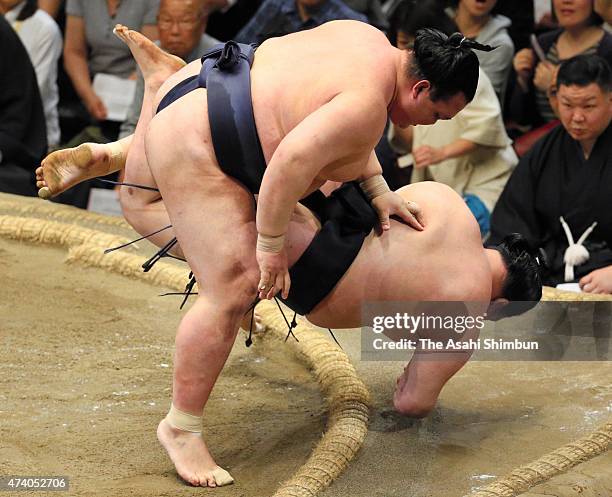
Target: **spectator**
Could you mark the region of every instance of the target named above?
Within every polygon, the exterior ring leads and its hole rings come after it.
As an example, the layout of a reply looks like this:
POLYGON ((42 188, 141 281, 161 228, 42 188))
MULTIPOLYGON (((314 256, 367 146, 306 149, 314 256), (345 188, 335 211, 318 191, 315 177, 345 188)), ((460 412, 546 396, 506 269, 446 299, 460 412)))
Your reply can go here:
POLYGON ((249 22, 234 38, 239 42, 261 44, 267 39, 313 28, 332 20, 348 19, 367 22, 367 18, 349 8, 340 0, 265 0, 254 16, 249 22))
MULTIPOLYGON (((198 59, 209 49, 220 42, 205 33, 209 14, 214 6, 215 0, 161 0, 157 22, 161 47, 168 52, 179 57, 188 62, 198 59)), ((144 94, 144 81, 142 76, 139 72, 135 96, 126 119, 121 126, 119 138, 123 138, 134 133, 139 117, 144 94)))
POLYGON ((37 8, 37 0, 0 0, 0 11, 18 34, 27 51, 35 71, 45 116, 48 147, 53 148, 58 147, 60 140, 60 133, 58 111, 59 93, 57 83, 57 75, 58 63, 62 50, 62 39, 60 31, 55 21, 45 12, 37 8))
POLYGON ((552 88, 553 76, 559 63, 580 54, 599 54, 610 63, 612 62, 612 35, 605 32, 601 26, 603 21, 593 10, 593 0, 553 0, 553 14, 561 28, 538 36, 538 43, 545 56, 545 60, 539 61, 536 53, 530 48, 519 51, 514 58, 514 66, 517 76, 517 81, 507 111, 510 119, 520 124, 537 127, 555 120, 556 116, 548 98, 548 93, 552 88))
MULTIPOLYGON (((68 0, 66 7, 66 25, 64 53, 64 66, 82 102, 93 119, 99 122, 107 120, 107 108, 93 89, 92 80, 97 73, 105 73, 125 78, 136 77, 136 66, 128 47, 112 34, 115 24, 119 23, 140 31, 150 39, 157 39, 156 17, 158 12, 159 0, 80 0, 68 0)), ((116 140, 119 124, 105 127, 106 134, 115 135, 105 137, 109 140, 116 140)))
POLYGON ((26 50, 14 30, 2 16, 0 16, 0 191, 15 194, 35 196, 36 192, 34 185, 34 171, 47 151, 45 120, 35 73, 26 50))
POLYGON ((445 15, 440 0, 402 0, 395 4, 389 12, 390 27, 389 36, 391 43, 401 49, 410 49, 418 30, 427 27, 438 29, 448 35, 459 30, 454 21, 445 15))
POLYGON ((551 285, 578 280, 584 291, 594 293, 612 293, 612 210, 609 205, 612 194, 612 89, 612 71, 604 58, 596 55, 580 55, 563 63, 558 74, 558 100, 561 125, 542 138, 528 154, 522 158, 502 194, 492 216, 489 244, 493 245, 510 233, 521 232, 534 247, 540 247, 545 251, 550 269, 543 283, 551 285))
POLYGON ((477 52, 478 57, 481 67, 489 78, 500 101, 504 102, 506 86, 512 65, 512 59, 514 55, 514 45, 507 30, 512 24, 507 17, 493 13, 498 0, 450 0, 451 6, 447 11, 454 20, 460 30, 466 37, 474 39, 480 43, 497 47, 493 52, 477 52))

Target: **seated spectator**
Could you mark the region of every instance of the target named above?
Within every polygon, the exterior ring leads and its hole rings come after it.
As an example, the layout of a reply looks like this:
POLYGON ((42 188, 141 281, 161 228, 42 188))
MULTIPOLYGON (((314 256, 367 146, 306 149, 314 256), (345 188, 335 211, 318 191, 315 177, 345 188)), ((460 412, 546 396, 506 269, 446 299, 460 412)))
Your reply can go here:
POLYGON ((604 58, 596 55, 579 55, 561 64, 557 79, 560 125, 539 141, 531 151, 521 159, 498 202, 491 219, 491 235, 486 244, 493 245, 510 233, 518 232, 524 235, 533 247, 541 247, 546 254, 549 270, 543 281, 548 285, 578 281, 583 291, 593 293, 612 293, 612 211, 610 204, 612 193, 612 71, 604 58))
POLYGON ((612 63, 612 35, 605 32, 601 26, 603 19, 593 11, 593 0, 553 0, 553 15, 561 28, 541 35, 537 39, 546 60, 539 60, 537 53, 531 47, 519 51, 514 58, 514 69, 517 75, 517 83, 514 87, 507 111, 508 117, 518 124, 538 127, 557 119, 549 101, 548 94, 553 86, 555 72, 560 62, 581 54, 598 54, 606 59, 608 63, 612 63))
POLYGON ((57 20, 60 12, 60 9, 64 7, 65 0, 38 0, 38 7, 44 11, 48 14, 53 18, 57 20))
POLYGON ((60 140, 60 133, 58 111, 59 93, 57 83, 57 75, 58 63, 62 50, 62 39, 60 31, 55 21, 45 12, 37 8, 37 0, 0 0, 0 11, 18 34, 27 51, 36 73, 37 81, 42 100, 46 124, 48 148, 58 147, 60 140))
POLYGON ((340 0, 265 0, 254 16, 244 28, 236 35, 235 40, 239 42, 261 44, 267 39, 313 28, 323 24, 329 21, 346 19, 367 22, 367 18, 351 9, 340 0))
MULTIPOLYGON (((159 33, 159 45, 166 51, 181 58, 188 63, 199 58, 219 41, 205 33, 209 15, 217 0, 161 0, 157 22, 159 33)), ((139 71, 135 95, 127 116, 120 129, 119 138, 123 138, 134 133, 140 114, 144 93, 144 80, 139 71)))
POLYGON ((34 185, 34 171, 46 153, 47 147, 44 115, 35 73, 26 50, 14 30, 2 16, 0 16, 0 191, 15 194, 36 196, 36 189, 34 185))
MULTIPOLYGON (((158 11, 159 0, 124 0, 120 2, 116 0, 68 0, 66 6, 66 24, 64 54, 64 66, 82 102, 93 119, 99 122, 105 121, 107 117, 107 110, 104 104, 93 88, 92 81, 94 76, 100 72, 126 78, 136 78, 136 64, 128 47, 112 34, 115 24, 119 23, 140 31, 150 39, 157 39, 156 19, 158 11)), ((115 136, 105 136, 109 141, 117 139, 119 123, 102 127, 106 134, 115 136)))
POLYGON ((497 47, 493 52, 477 52, 480 65, 489 78, 500 101, 504 102, 506 86, 512 65, 512 61, 514 54, 514 45, 508 33, 507 29, 511 26, 511 22, 507 17, 493 13, 496 6, 497 0, 450 0, 451 6, 447 11, 454 20, 460 30, 466 37, 474 39, 480 43, 497 47))

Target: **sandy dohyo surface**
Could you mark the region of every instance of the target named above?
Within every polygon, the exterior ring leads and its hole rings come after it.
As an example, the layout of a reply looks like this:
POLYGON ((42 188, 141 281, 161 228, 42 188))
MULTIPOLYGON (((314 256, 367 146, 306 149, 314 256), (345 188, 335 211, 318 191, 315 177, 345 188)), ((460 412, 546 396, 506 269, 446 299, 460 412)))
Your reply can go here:
MULTIPOLYGON (((315 381, 282 344, 260 338, 250 350, 244 346, 245 335, 240 335, 205 412, 205 436, 217 461, 231 471, 238 483, 212 491, 190 487, 181 482, 155 436, 155 428, 169 407, 174 333, 183 311, 178 311, 179 297, 157 297, 165 290, 96 269, 64 264, 65 250, 0 240, 0 475, 62 475, 70 477, 70 492, 32 495, 117 496, 170 496, 205 495, 267 497, 305 461, 325 429, 325 408, 315 381)), ((322 497, 458 497, 595 429, 612 416, 612 363, 470 363, 447 385, 433 414, 425 420, 412 421, 393 415, 390 401, 395 381, 404 364, 360 361, 358 330, 335 331, 373 396, 372 422, 363 448, 344 474, 323 493, 322 497)), ((528 497, 612 497, 612 456, 611 452, 532 490, 528 497)))
MULTIPOLYGON (((63 264, 65 250, 27 245, 0 239, 0 344, 0 475, 64 475, 70 478, 69 496, 179 496, 205 490, 188 487, 178 479, 172 464, 157 441, 154 430, 169 408, 174 334, 183 311, 178 310, 180 297, 157 297, 164 290, 98 270, 63 264)), ((299 365, 282 343, 257 343, 248 350, 244 345, 245 336, 239 335, 235 348, 205 411, 205 437, 218 463, 230 469, 238 483, 215 491, 216 496, 270 496, 282 480, 289 478, 306 459, 323 432, 325 409, 317 386, 306 369, 299 365)), ((0 494, 27 495, 23 491, 0 494)))

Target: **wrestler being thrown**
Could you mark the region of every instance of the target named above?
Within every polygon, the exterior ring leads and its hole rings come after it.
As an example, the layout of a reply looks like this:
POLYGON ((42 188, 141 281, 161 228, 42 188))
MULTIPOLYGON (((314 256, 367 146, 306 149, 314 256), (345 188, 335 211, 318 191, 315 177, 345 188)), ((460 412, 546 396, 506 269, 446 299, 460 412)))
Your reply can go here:
MULTIPOLYGON (((110 145, 87 144, 49 155, 37 171, 37 185, 43 198, 54 196, 80 181, 125 168, 125 182, 159 188, 159 192, 121 188, 120 199, 125 217, 143 236, 171 224, 173 233, 166 231, 150 239, 161 247, 174 235, 179 242, 175 249, 186 258, 199 283, 199 297, 183 318, 176 335, 172 408, 158 428, 158 436, 182 478, 195 485, 216 486, 233 482, 232 477, 215 463, 201 435, 203 408, 232 347, 241 320, 256 296, 271 298, 279 292, 286 298, 291 296, 288 268, 294 266, 305 241, 315 239, 303 230, 318 220, 299 215, 299 202, 329 180, 341 182, 359 181, 357 202, 372 205, 382 227, 381 250, 386 250, 386 237, 407 228, 389 218, 395 214, 419 232, 425 228, 419 206, 402 195, 389 191, 373 150, 383 132, 388 118, 401 127, 452 118, 473 98, 478 80, 478 61, 471 48, 488 49, 458 34, 448 37, 432 29, 418 33, 413 50, 402 51, 392 46, 383 33, 364 23, 337 20, 315 29, 265 41, 254 54, 249 48, 229 44, 212 55, 223 63, 195 61, 185 66, 182 61, 165 53, 140 34, 118 25, 115 33, 129 46, 143 74, 146 86, 140 118, 134 135, 110 145), (214 90, 229 101, 236 96, 222 89, 234 86, 241 99, 247 94, 250 108, 230 107, 213 116, 222 99, 209 99, 214 90), (256 139, 253 149, 241 150, 242 140, 223 145, 244 124, 256 139), (213 131, 220 126, 225 131, 220 137, 213 131), (253 195, 259 193, 256 212, 253 195), (252 172, 261 169, 261 178, 252 172)), ((473 230, 474 267, 481 268, 483 300, 500 296, 504 271, 500 256, 490 257, 496 268, 494 285, 477 229, 473 230)), ((368 247, 373 244, 370 225, 361 230, 342 269, 346 272, 368 236, 368 247)), ((446 207, 454 192, 427 187, 446 207)), ((306 311, 321 309, 323 295, 306 307, 306 311)), ((434 233, 449 241, 450 226, 434 233)), ((464 202, 456 202, 452 209, 473 220, 463 212, 464 202)), ((433 253, 435 245, 428 241, 422 256, 433 253)), ((398 298, 416 297, 411 288, 398 298)), ((434 279, 415 278, 426 287, 434 279)), ((461 267, 468 267, 469 257, 461 256, 461 267)), ((475 288, 476 275, 466 278, 475 288)), ((397 262, 411 258, 403 252, 397 262)), ((375 273, 361 280, 375 281, 375 273)))

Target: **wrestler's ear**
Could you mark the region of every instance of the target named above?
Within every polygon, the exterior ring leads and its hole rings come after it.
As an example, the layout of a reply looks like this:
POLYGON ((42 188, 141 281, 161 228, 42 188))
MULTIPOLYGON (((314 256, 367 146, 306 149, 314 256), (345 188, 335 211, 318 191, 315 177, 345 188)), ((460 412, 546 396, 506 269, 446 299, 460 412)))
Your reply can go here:
POLYGON ((412 98, 417 99, 420 94, 424 92, 427 94, 431 88, 431 83, 427 80, 420 80, 414 85, 412 89, 413 93, 412 98))

